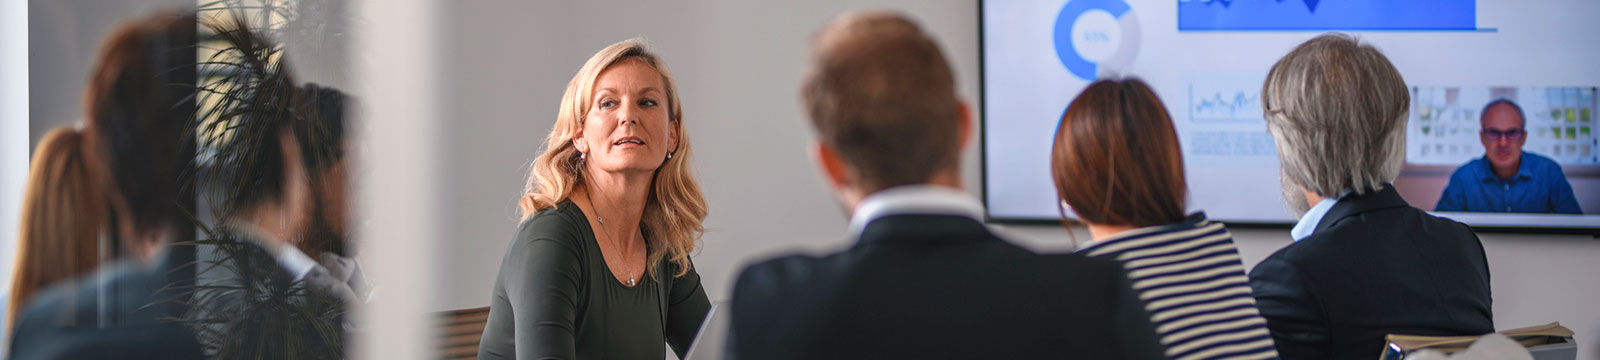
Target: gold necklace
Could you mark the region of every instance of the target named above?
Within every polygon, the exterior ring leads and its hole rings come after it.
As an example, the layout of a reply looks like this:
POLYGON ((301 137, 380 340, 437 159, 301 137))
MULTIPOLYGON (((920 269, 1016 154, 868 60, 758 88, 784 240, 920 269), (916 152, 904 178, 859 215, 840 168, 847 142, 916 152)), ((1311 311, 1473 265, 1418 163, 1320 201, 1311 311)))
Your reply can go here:
MULTIPOLYGON (((584 194, 586 199, 595 210, 597 222, 601 225, 602 233, 604 233, 613 250, 622 257, 623 265, 627 267, 627 254, 622 253, 613 236, 609 234, 609 230, 605 225, 603 216, 590 195, 589 189, 585 189, 584 194)), ((631 287, 636 285, 634 273, 631 269, 627 269, 628 275, 626 286, 631 287)))

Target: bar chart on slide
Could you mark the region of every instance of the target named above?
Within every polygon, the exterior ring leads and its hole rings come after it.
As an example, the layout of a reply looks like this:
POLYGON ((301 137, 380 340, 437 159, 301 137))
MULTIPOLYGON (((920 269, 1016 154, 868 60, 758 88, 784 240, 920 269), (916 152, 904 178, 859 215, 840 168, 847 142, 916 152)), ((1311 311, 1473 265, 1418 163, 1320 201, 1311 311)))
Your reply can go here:
POLYGON ((1310 0, 1178 0, 1178 31, 1252 31, 1339 30, 1414 31, 1484 31, 1476 26, 1476 0, 1346 0, 1332 1, 1310 0))

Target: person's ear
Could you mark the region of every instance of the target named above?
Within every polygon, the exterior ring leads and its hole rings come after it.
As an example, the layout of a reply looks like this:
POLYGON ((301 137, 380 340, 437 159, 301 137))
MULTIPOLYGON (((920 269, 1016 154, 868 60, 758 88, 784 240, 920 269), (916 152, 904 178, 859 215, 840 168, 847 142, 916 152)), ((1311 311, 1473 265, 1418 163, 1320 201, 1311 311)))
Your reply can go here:
POLYGON ((812 144, 812 152, 818 163, 826 179, 833 188, 849 188, 849 177, 847 173, 847 167, 837 152, 820 142, 814 141, 812 144))
POLYGON ((571 141, 573 145, 578 152, 586 154, 589 150, 589 147, 586 141, 584 141, 584 134, 580 124, 578 129, 575 133, 571 141))
POLYGON ((291 216, 288 220, 296 226, 301 224, 302 216, 310 211, 309 205, 312 190, 310 182, 309 171, 306 167, 298 141, 291 131, 287 129, 279 132, 279 142, 283 156, 283 182, 282 197, 283 205, 291 216))
POLYGON ((286 129, 279 132, 278 136, 283 158, 283 167, 285 176, 291 178, 286 180, 297 180, 292 177, 304 177, 305 173, 303 164, 303 160, 297 138, 288 130, 286 129))
POLYGON ((964 149, 970 144, 973 134, 973 124, 971 108, 967 102, 963 101, 959 101, 959 139, 960 149, 964 149))
POLYGON ((674 120, 669 120, 668 133, 668 145, 669 153, 675 153, 678 149, 678 144, 679 134, 681 130, 681 122, 674 120))

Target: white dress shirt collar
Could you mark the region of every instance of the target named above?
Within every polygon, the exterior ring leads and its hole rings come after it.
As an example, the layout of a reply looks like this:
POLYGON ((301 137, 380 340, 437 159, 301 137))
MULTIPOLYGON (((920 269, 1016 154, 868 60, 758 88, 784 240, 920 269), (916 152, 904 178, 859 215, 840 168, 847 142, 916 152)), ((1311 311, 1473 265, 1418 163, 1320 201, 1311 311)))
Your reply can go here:
POLYGON ((245 238, 257 245, 275 258, 282 268, 290 274, 293 280, 300 280, 319 263, 285 240, 276 238, 269 232, 247 222, 239 221, 230 223, 235 228, 242 232, 245 238), (279 245, 272 245, 265 239, 272 239, 279 245))
POLYGON ((922 215, 951 215, 967 217, 982 222, 984 211, 982 204, 970 194, 960 189, 934 185, 921 184, 900 186, 878 191, 867 196, 855 209, 850 222, 850 235, 857 238, 869 223, 884 216, 909 214, 922 215))
POLYGON ((1338 202, 1338 198, 1332 197, 1323 199, 1309 209, 1299 220, 1291 230, 1290 234, 1294 241, 1298 242, 1312 235, 1329 210, 1338 202))

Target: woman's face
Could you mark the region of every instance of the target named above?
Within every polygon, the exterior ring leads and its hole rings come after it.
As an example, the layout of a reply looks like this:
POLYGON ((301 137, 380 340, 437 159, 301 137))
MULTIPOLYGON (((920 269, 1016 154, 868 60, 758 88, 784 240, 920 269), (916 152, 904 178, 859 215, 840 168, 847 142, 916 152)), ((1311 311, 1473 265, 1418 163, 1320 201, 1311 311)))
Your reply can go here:
POLYGON ((580 152, 586 153, 588 170, 616 173, 653 172, 663 163, 668 153, 676 150, 676 129, 669 119, 668 100, 662 75, 641 60, 632 59, 619 62, 602 71, 596 81, 586 119, 574 144, 580 152))

